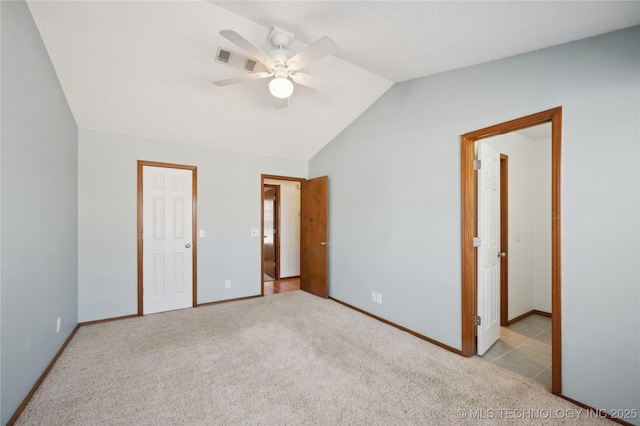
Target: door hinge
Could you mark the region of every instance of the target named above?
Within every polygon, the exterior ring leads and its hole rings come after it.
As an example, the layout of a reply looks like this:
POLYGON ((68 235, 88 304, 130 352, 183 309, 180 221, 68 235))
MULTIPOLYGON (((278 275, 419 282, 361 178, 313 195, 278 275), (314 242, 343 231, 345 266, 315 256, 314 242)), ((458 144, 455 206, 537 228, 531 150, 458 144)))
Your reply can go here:
POLYGON ((473 162, 473 166, 474 170, 480 170, 481 168, 481 160, 474 160, 473 162))
POLYGON ((476 314, 473 318, 473 325, 478 326, 482 325, 481 324, 481 317, 477 315, 476 314))
POLYGON ((476 248, 481 246, 481 241, 480 237, 474 237, 473 240, 473 246, 476 247, 476 248))
POLYGON ((273 262, 273 267, 276 267, 276 262, 273 262))

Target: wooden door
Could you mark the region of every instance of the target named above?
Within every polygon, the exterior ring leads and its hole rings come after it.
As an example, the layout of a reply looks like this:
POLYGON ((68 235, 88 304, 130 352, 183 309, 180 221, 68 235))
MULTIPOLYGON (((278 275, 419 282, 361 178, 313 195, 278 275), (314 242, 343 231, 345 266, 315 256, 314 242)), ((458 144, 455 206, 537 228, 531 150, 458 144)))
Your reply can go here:
POLYGON ((263 243, 264 247, 263 254, 263 272, 272 279, 278 279, 277 268, 276 243, 277 221, 277 188, 273 186, 264 185, 264 227, 263 243))
POLYGON ((323 176, 301 182, 301 217, 300 228, 301 250, 300 281, 300 289, 324 298, 328 298, 328 176, 323 176))

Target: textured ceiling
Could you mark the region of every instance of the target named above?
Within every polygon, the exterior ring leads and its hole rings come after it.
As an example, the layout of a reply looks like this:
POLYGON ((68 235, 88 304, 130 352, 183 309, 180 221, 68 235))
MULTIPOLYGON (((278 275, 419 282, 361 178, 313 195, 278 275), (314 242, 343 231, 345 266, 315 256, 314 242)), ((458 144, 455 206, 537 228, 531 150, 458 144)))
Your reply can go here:
POLYGON ((79 127, 222 149, 303 160, 309 159, 382 95, 393 83, 522 53, 640 24, 640 2, 581 2, 507 2, 301 1, 297 2, 137 1, 28 1, 30 7, 79 127), (296 34, 289 48, 294 54, 325 35, 338 42, 339 51, 310 65, 305 72, 342 84, 346 89, 341 94, 329 94, 298 86, 287 109, 275 109, 265 79, 218 88, 210 82, 244 73, 213 61, 218 45, 242 55, 243 51, 219 35, 219 30, 232 29, 265 51, 272 49, 266 38, 274 25, 296 34))
POLYGON ((266 1, 213 1, 218 5, 264 26, 281 26, 295 32, 299 40, 309 43, 327 34, 339 44, 341 50, 336 56, 394 82, 399 82, 548 47, 640 24, 640 2, 582 1, 332 1, 323 2, 309 1, 278 2, 266 1))

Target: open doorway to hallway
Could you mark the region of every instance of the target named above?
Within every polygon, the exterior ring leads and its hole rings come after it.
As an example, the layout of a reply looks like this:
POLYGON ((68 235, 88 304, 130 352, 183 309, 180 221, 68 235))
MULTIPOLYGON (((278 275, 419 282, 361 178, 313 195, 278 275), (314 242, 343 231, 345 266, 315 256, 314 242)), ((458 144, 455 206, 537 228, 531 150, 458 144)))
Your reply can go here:
POLYGON ((280 216, 279 212, 280 206, 280 185, 271 184, 265 183, 263 187, 263 275, 264 282, 269 282, 279 279, 279 274, 280 246, 279 242, 281 230, 280 227, 280 216))
MULTIPOLYGON (((275 256, 280 260, 277 278, 295 277, 296 270, 300 280, 300 289, 323 298, 328 298, 329 292, 329 260, 328 195, 328 176, 320 176, 310 179, 262 174, 261 179, 261 212, 262 222, 261 227, 264 235, 264 222, 265 218, 264 201, 264 193, 265 185, 272 184, 291 187, 295 191, 295 195, 291 197, 291 205, 296 208, 287 209, 284 202, 285 194, 281 191, 282 195, 278 210, 280 215, 276 226, 280 227, 279 238, 280 253, 275 256), (284 253, 286 225, 290 225, 290 253, 296 253, 296 256, 290 256, 291 264, 298 268, 291 270, 288 275, 284 271, 284 261, 286 257, 284 253), (291 211, 291 220, 284 219, 286 209, 291 211)), ((265 246, 261 242, 261 274, 262 288, 261 295, 264 295, 265 280, 264 267, 264 256, 265 246)))
POLYGON ((262 183, 263 198, 262 213, 263 246, 262 251, 263 295, 272 294, 300 289, 300 179, 288 178, 273 176, 263 176, 262 183))

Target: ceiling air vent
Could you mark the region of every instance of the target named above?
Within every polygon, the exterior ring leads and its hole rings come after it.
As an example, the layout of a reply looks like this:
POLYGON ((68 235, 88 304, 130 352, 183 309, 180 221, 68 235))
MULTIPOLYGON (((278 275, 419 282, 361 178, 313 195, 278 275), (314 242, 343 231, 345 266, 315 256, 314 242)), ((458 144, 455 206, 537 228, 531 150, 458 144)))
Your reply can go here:
POLYGON ((218 52, 217 59, 219 62, 228 63, 231 56, 231 52, 221 49, 219 49, 218 52))
POLYGON ((255 70, 257 63, 257 62, 251 59, 247 59, 245 63, 244 69, 248 71, 252 72, 255 70))
POLYGON ((218 47, 216 55, 216 62, 222 63, 234 68, 244 71, 251 72, 261 72, 268 71, 265 66, 253 59, 231 51, 218 47))

